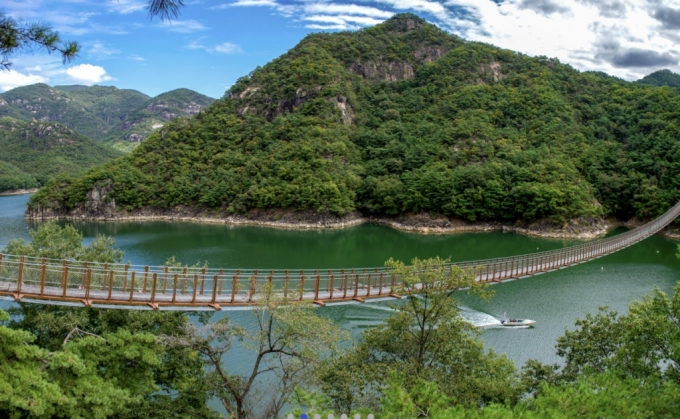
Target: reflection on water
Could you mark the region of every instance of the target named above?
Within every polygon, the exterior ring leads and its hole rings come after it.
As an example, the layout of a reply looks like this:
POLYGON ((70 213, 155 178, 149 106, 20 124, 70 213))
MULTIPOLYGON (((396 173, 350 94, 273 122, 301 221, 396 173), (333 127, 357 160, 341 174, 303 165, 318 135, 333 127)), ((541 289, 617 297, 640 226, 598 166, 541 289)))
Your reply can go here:
MULTIPOLYGON (((162 264, 171 256, 190 264, 198 260, 208 261, 211 267, 308 269, 382 266, 389 257, 407 261, 415 257, 450 257, 454 260, 470 260, 515 255, 558 248, 577 243, 569 240, 544 239, 507 233, 466 233, 451 235, 423 235, 400 232, 383 226, 363 225, 341 230, 313 230, 299 231, 247 226, 236 227, 173 222, 125 223, 81 222, 75 224, 83 232, 87 241, 99 234, 114 236, 117 246, 125 251, 127 260, 137 264, 162 264)), ((655 236, 624 250, 591 262, 545 274, 492 286, 495 296, 488 303, 463 293, 456 296, 463 304, 462 317, 483 330, 482 337, 488 346, 500 353, 505 353, 520 366, 528 359, 535 358, 547 363, 560 362, 554 347, 557 338, 568 328, 572 328, 576 319, 605 305, 624 313, 630 301, 651 292, 655 286, 669 293, 680 278, 680 262, 675 257, 677 242, 659 236, 655 236), (516 330, 497 326, 505 311, 512 317, 529 318, 537 322, 534 328, 516 330)), ((390 313, 389 301, 373 302, 362 304, 332 304, 318 311, 338 322, 356 338, 373 326, 381 324, 390 313)), ((0 197, 0 247, 4 247, 11 238, 28 238, 28 227, 22 216, 28 196, 0 197)), ((213 320, 228 315, 233 321, 246 327, 253 324, 250 312, 216 312, 213 320)), ((248 353, 235 351, 230 356, 231 365, 247 365, 248 353)))

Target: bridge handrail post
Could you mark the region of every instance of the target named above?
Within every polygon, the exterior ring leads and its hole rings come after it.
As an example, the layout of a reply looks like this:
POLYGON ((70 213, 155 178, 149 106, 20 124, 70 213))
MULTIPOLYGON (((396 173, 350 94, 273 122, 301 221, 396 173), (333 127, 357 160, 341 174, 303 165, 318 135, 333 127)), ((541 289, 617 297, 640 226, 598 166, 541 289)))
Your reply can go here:
POLYGON ((248 302, 251 303, 253 298, 256 291, 256 284, 257 280, 258 270, 256 269, 251 277, 250 290, 248 302))
POLYGON ((211 304, 216 304, 216 300, 218 283, 218 275, 214 275, 213 282, 213 290, 212 295, 211 304))
POLYGON ((230 302, 232 304, 234 303, 236 294, 238 290, 238 274, 236 275, 234 275, 232 279, 232 292, 230 302))
POLYGON ((151 301, 152 305, 155 304, 156 291, 157 285, 157 272, 153 272, 152 283, 151 297, 151 301))
MULTIPOLYGON (((133 303, 135 287, 136 271, 133 270, 131 276, 130 284, 130 288, 129 301, 133 303)), ((175 302, 174 295, 173 297, 173 303, 175 302)))
POLYGON ((104 265, 104 269, 102 275, 101 284, 101 288, 102 290, 106 290, 107 285, 108 273, 108 263, 105 263, 104 265))
POLYGON ((300 273, 300 286, 299 284, 300 289, 300 293, 299 300, 302 301, 304 294, 304 283, 305 281, 304 270, 301 270, 300 273))
POLYGON ((68 268, 67 261, 63 259, 62 264, 62 285, 63 289, 62 298, 65 298, 67 293, 68 277, 68 268))
MULTIPOLYGON (((88 267, 88 262, 86 261, 83 262, 82 271, 81 285, 83 288, 85 287, 87 271, 88 267)), ((43 261, 45 260, 43 257, 43 261)))
POLYGON ((201 271, 201 280, 200 295, 203 295, 204 293, 205 277, 206 273, 206 269, 204 266, 201 271))
POLYGON ((40 296, 44 295, 45 282, 46 276, 46 259, 42 257, 41 266, 41 270, 40 291, 40 296))
POLYGON ((85 295, 85 302, 89 301, 90 292, 91 288, 91 281, 92 269, 88 268, 86 272, 86 276, 85 295))
POLYGON ((24 262, 24 258, 23 254, 20 258, 18 270, 17 283, 17 287, 16 292, 17 296, 21 296, 21 292, 23 277, 24 262))
POLYGON ((1 276, 3 264, 3 254, 0 253, 0 278, 1 276))
POLYGON ((289 287, 289 281, 290 279, 289 274, 289 270, 286 270, 285 273, 284 292, 284 299, 287 299, 288 295, 289 287))
POLYGON ((149 266, 145 266, 144 272, 143 283, 142 293, 146 293, 147 291, 148 276, 149 270, 149 266))
POLYGON ((125 292, 127 283, 128 273, 129 268, 129 264, 126 264, 124 268, 124 275, 123 279, 122 292, 125 292))
POLYGON ((317 269, 317 271, 315 271, 315 275, 314 294, 314 299, 315 301, 318 300, 318 296, 320 284, 320 276, 317 269))
POLYGON ((181 289, 181 294, 183 294, 185 293, 187 274, 187 267, 184 267, 182 276, 181 289))
MULTIPOLYGON (((174 275, 173 287, 173 291, 172 298, 171 302, 174 303, 176 302, 177 289, 178 287, 179 275, 180 274, 176 273, 174 275)), ((133 274, 134 276, 134 271, 133 274)))
POLYGON ((194 277, 193 290, 192 292, 193 294, 191 303, 195 305, 197 292, 198 287, 198 283, 199 279, 198 278, 198 274, 195 274, 194 277))
POLYGON ((114 275, 114 271, 112 268, 109 272, 109 279, 108 292, 108 296, 107 300, 110 301, 111 301, 112 297, 113 285, 114 275))
POLYGON ((169 273, 169 267, 167 266, 165 266, 164 271, 164 277, 163 282, 162 293, 165 294, 167 290, 167 284, 169 273))

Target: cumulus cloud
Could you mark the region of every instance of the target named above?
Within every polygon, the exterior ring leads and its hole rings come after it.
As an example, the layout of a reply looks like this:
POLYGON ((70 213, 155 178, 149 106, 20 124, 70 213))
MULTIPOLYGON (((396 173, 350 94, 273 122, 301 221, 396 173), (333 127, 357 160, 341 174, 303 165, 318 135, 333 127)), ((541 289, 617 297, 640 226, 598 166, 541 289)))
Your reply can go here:
POLYGON ((103 67, 89 64, 82 64, 67 68, 66 73, 70 78, 71 80, 77 83, 87 85, 92 85, 106 81, 113 80, 115 79, 108 75, 106 71, 103 67))
POLYGON ((676 9, 668 7, 660 7, 653 12, 652 16, 659 21, 662 25, 664 29, 668 29, 675 30, 680 29, 680 9, 676 9))
POLYGON ((208 46, 201 43, 197 40, 198 41, 193 41, 185 48, 196 50, 203 50, 213 54, 225 54, 240 53, 243 51, 239 45, 227 42, 219 44, 208 46))
POLYGON ((535 11, 537 13, 545 15, 550 15, 554 13, 566 13, 571 12, 569 8, 562 5, 558 1, 544 0, 523 0, 518 3, 518 6, 522 9, 526 9, 535 11))
POLYGON ((643 68, 655 67, 674 66, 678 64, 678 60, 677 56, 671 53, 661 53, 651 50, 634 48, 629 50, 620 52, 616 54, 612 57, 611 62, 614 66, 622 68, 627 68, 631 67, 636 68, 642 67, 643 68))
MULTIPOLYGON (((13 70, 8 71, 4 70, 0 72, 0 92, 4 92, 11 89, 22 86, 38 83, 45 83, 49 80, 47 78, 39 75, 35 75, 30 73, 26 74, 13 70)), ((36 70, 40 71, 39 66, 36 70)))

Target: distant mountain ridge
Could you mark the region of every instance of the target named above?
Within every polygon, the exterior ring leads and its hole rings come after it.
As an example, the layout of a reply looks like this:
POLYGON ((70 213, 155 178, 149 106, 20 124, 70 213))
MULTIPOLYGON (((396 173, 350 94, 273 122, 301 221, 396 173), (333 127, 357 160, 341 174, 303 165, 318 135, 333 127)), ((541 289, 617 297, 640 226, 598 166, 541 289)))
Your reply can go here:
POLYGON ((675 73, 667 69, 663 69, 652 73, 644 77, 635 83, 657 86, 663 86, 676 87, 680 88, 680 74, 675 73))
POLYGON ((106 141, 129 148, 140 143, 154 131, 168 122, 180 117, 188 117, 196 114, 214 102, 214 99, 185 88, 180 88, 159 95, 144 102, 125 119, 116 124, 106 141))
POLYGON ((121 89, 111 86, 89 86, 75 85, 51 87, 45 84, 41 83, 15 88, 0 95, 0 116, 6 116, 25 121, 39 120, 57 122, 97 141, 104 141, 123 149, 129 149, 143 140, 152 132, 166 122, 180 116, 191 116, 212 103, 214 99, 187 89, 177 89, 152 98, 138 91, 130 89, 121 89))

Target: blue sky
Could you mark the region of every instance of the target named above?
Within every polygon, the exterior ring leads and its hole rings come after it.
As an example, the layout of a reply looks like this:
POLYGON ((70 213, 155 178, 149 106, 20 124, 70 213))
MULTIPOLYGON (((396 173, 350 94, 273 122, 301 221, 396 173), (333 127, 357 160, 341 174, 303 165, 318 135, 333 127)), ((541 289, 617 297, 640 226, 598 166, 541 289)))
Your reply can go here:
POLYGON ((395 13, 412 12, 450 32, 466 38, 486 42, 532 55, 544 55, 557 58, 581 70, 600 70, 632 81, 663 67, 680 73, 680 0, 337 0, 187 0, 180 17, 170 23, 148 18, 145 0, 3 0, 0 10, 17 20, 47 22, 66 40, 76 40, 83 46, 80 56, 71 64, 63 65, 58 57, 38 51, 13 57, 13 71, 0 73, 0 92, 31 83, 106 85, 135 89, 152 96, 183 86, 213 97, 220 97, 236 79, 282 54, 294 46, 307 34, 320 31, 356 30, 379 23, 395 13))

